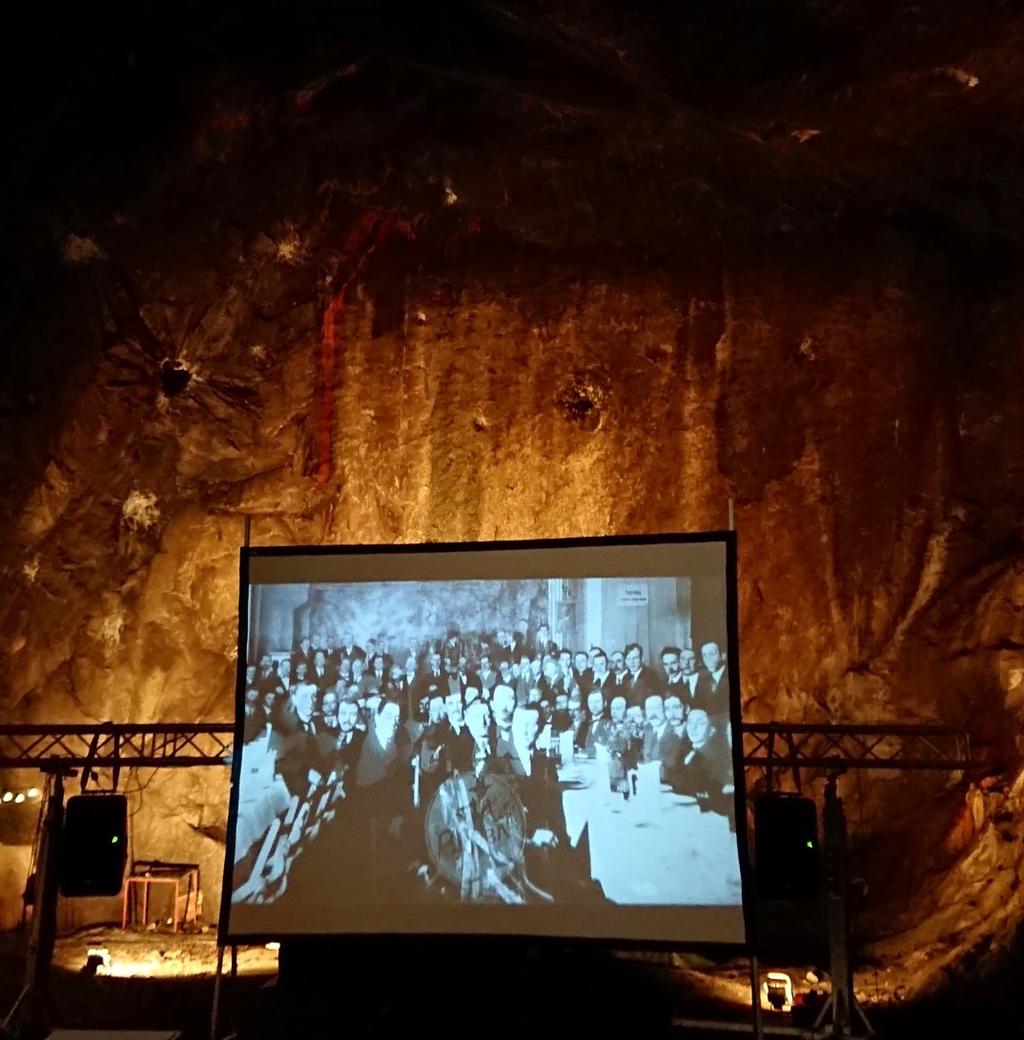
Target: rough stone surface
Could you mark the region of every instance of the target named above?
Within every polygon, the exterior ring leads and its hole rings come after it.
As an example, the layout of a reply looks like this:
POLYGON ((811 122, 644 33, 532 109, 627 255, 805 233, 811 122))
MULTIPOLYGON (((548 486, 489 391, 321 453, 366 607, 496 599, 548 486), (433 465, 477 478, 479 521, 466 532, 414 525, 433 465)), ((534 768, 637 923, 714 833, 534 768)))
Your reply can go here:
MULTIPOLYGON (((247 514, 255 544, 378 543, 636 533, 724 528, 732 498, 739 535, 742 692, 749 719, 940 721, 970 726, 983 768, 976 777, 847 778, 870 893, 863 927, 892 962, 918 947, 923 970, 905 986, 924 991, 967 954, 974 966, 1010 947, 1020 918, 1018 804, 1024 680, 1024 574, 1020 230, 1024 23, 1008 4, 883 6, 856 2, 754 12, 767 42, 734 38, 708 9, 691 23, 648 6, 627 25, 608 6, 564 4, 546 12, 464 3, 471 24, 442 45, 429 18, 377 23, 355 4, 343 60, 289 35, 287 63, 183 64, 185 108, 135 136, 114 120, 42 186, 15 185, 33 201, 6 248, 19 250, 18 305, 2 313, 7 359, 0 454, 10 475, 1 518, 3 717, 23 721, 227 719, 233 704, 237 552, 247 514), (502 59, 486 72, 473 46, 502 59)), ((132 777, 136 853, 202 862, 208 911, 217 907, 227 777, 212 772, 132 777)), ((54 161, 38 130, 23 130, 34 169, 54 161)), ((20 892, 0 872, 2 921, 20 892)))

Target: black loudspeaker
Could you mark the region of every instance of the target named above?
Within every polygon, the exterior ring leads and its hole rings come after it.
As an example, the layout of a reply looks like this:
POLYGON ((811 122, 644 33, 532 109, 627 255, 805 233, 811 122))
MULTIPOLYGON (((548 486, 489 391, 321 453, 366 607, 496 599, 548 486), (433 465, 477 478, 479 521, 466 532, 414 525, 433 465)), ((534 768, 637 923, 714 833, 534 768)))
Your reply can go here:
POLYGON ((820 856, 816 805, 812 800, 795 795, 767 794, 759 797, 754 803, 754 852, 756 891, 759 900, 803 901, 818 897, 820 882, 820 856))
POLYGON ((60 857, 60 892, 66 896, 113 896, 121 893, 127 858, 127 797, 115 794, 73 795, 65 805, 60 857))

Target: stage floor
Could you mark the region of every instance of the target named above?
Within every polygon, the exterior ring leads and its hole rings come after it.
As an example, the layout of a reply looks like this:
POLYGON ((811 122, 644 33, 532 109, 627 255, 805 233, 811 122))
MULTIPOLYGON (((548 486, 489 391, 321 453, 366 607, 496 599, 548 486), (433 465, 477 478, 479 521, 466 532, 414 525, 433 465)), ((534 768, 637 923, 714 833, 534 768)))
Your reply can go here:
MULTIPOLYGON (((70 1029, 180 1030, 184 1040, 207 1040, 217 951, 214 934, 125 933, 115 928, 92 928, 58 940, 52 982, 54 1025, 70 1029), (89 948, 106 948, 111 960, 110 973, 92 977, 82 973, 89 948)), ((632 970, 623 974, 624 994, 650 987, 669 997, 677 1018, 711 1018, 741 1023, 750 1021, 749 986, 744 962, 714 966, 695 959, 682 960, 665 954, 635 954, 624 955, 632 970)), ((963 1037, 969 1025, 974 1035, 1005 1013, 1007 1008, 993 1003, 986 1006, 937 1001, 928 1010, 900 1004, 890 986, 900 980, 889 972, 879 972, 881 1004, 874 1002, 874 972, 858 973, 856 983, 879 1037, 886 1040, 927 1033, 932 1038, 963 1037)), ((263 948, 239 948, 239 977, 235 993, 224 987, 224 1016, 238 1014, 239 1040, 262 1040, 266 1036, 264 1018, 276 1000, 277 952, 263 948)), ((18 933, 0 933, 0 1013, 6 1013, 21 987, 24 941, 18 933)), ((395 965, 394 1005, 380 1004, 381 1025, 411 1012, 408 1004, 411 982, 404 965, 395 965)), ((705 1034, 676 1031, 672 1034, 695 1038, 705 1034)), ((460 965, 455 977, 462 978, 471 966, 460 965)), ((771 1024, 784 1024, 785 1017, 770 1015, 771 1024)), ((229 1032, 230 1017, 225 1017, 221 1034, 229 1032)), ((370 1029, 348 1035, 380 1035, 370 1029)), ((418 979, 429 990, 430 980, 418 979)))

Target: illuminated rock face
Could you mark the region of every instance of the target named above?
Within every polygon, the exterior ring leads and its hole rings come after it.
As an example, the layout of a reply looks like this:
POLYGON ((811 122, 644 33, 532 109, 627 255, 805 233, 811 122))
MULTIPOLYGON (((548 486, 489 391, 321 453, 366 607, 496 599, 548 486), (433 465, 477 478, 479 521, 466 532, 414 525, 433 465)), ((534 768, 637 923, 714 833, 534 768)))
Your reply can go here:
MULTIPOLYGON (((3 516, 3 714, 18 721, 223 720, 232 714, 238 551, 247 514, 255 545, 527 538, 723 529, 733 499, 739 539, 742 692, 749 719, 952 722, 970 727, 997 780, 985 806, 1016 778, 1024 670, 1024 585, 1020 533, 1024 470, 1020 282, 1014 264, 993 260, 977 221, 947 248, 887 210, 903 182, 874 182, 859 194, 844 180, 858 147, 842 126, 804 143, 763 141, 685 118, 600 113, 583 105, 536 113, 505 97, 490 114, 508 133, 467 144, 402 139, 411 117, 376 150, 361 139, 357 114, 387 78, 362 67, 335 71, 330 88, 226 95, 203 108, 195 138, 168 156, 160 178, 122 173, 132 192, 59 217, 60 232, 33 238, 35 283, 13 334, 27 383, 11 399, 13 435, 3 443, 13 480, 3 516)), ((935 778, 853 782, 853 825, 888 851, 876 870, 880 907, 901 894, 884 858, 906 856, 901 879, 910 893, 921 876, 924 834, 953 878, 1016 869, 1016 854, 986 860, 995 809, 964 815, 965 786, 935 778), (905 816, 906 798, 929 806, 929 821, 905 816)), ((208 917, 218 904, 227 776, 214 770, 132 778, 136 856, 201 861, 208 917)), ((944 94, 921 108, 922 126, 955 103, 944 94)), ((933 900, 957 906, 948 885, 938 885, 933 900)), ((911 908, 909 922, 933 913, 926 899, 911 908)), ((912 154, 929 157, 924 131, 912 154)))

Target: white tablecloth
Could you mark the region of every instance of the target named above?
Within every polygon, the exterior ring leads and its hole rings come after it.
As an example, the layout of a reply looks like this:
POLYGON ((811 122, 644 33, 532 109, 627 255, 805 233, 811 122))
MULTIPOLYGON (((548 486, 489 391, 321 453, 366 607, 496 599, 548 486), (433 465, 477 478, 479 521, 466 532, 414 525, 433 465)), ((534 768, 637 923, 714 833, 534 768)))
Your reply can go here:
POLYGON ((740 884, 736 837, 729 829, 727 818, 715 813, 701 811, 695 800, 663 789, 658 778, 658 762, 640 766, 637 796, 627 799, 610 789, 607 761, 579 760, 559 770, 559 780, 564 784, 563 805, 570 842, 576 847, 586 823, 588 830, 593 879, 600 881, 608 899, 623 904, 694 905, 727 905, 740 903, 740 884))

